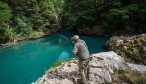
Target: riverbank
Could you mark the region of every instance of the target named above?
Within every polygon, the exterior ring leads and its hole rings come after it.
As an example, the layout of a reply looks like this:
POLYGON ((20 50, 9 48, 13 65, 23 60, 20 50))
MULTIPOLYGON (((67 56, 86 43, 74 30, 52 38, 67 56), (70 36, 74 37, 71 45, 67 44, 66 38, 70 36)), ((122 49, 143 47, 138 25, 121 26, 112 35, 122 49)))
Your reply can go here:
POLYGON ((53 34, 59 31, 59 29, 53 29, 49 31, 46 32, 48 33, 43 32, 39 32, 38 30, 38 32, 36 31, 32 33, 33 34, 26 36, 28 37, 20 37, 16 39, 13 40, 13 41, 5 43, 0 43, 0 48, 4 48, 16 45, 17 43, 18 42, 26 40, 32 40, 40 38, 43 38, 53 34))

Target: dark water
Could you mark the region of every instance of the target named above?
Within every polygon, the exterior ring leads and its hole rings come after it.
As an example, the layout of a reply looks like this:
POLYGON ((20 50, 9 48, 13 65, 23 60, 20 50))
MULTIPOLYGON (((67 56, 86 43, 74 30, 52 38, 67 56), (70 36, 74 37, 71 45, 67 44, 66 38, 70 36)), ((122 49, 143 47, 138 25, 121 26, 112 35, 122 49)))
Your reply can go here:
MULTIPOLYGON (((58 60, 64 60, 66 59, 76 57, 70 52, 72 51, 72 47, 70 47, 74 45, 70 44, 71 42, 62 36, 54 35, 44 38, 41 38, 36 40, 26 41, 20 42, 16 45, 12 47, 6 48, 1 48, 0 51, 0 84, 31 84, 31 82, 35 81, 44 74, 46 70, 50 67, 58 60)), ((89 48, 90 53, 94 53, 104 51, 106 50, 102 47, 108 39, 107 37, 97 37, 81 36, 81 38, 85 40, 89 48)), ((66 32, 63 32, 59 33, 66 36, 66 37, 70 39, 73 34, 66 32)))

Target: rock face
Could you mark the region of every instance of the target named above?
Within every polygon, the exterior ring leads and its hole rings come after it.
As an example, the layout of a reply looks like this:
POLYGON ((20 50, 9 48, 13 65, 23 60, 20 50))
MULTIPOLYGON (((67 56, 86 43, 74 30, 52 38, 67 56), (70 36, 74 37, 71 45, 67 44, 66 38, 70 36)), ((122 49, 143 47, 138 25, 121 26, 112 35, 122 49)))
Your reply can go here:
MULTIPOLYGON (((117 74, 115 73, 120 70, 125 71, 129 70, 134 71, 138 71, 140 73, 146 73, 146 66, 137 65, 128 63, 121 57, 112 51, 110 52, 105 52, 94 54, 90 57, 90 60, 88 65, 89 69, 89 79, 88 84, 95 84, 108 83, 106 84, 112 83, 116 83, 114 79, 113 81, 113 74, 117 74)), ((37 80, 34 84, 78 84, 77 81, 78 78, 79 80, 78 69, 78 60, 76 59, 72 59, 68 61, 66 61, 59 66, 57 67, 53 67, 47 71, 45 75, 37 80)))
POLYGON ((133 61, 137 63, 144 64, 146 64, 146 34, 140 34, 142 35, 138 35, 127 37, 122 37, 124 36, 118 37, 120 36, 115 36, 111 37, 109 41, 107 43, 108 49, 115 52, 120 55, 129 59, 129 61, 133 61))
POLYGON ((95 36, 104 35, 105 34, 105 30, 102 25, 94 25, 93 27, 89 28, 88 27, 78 28, 76 30, 78 33, 88 35, 95 36))
POLYGON ((17 44, 15 42, 13 43, 10 42, 5 44, 0 44, 0 47, 4 48, 5 47, 13 46, 17 44))

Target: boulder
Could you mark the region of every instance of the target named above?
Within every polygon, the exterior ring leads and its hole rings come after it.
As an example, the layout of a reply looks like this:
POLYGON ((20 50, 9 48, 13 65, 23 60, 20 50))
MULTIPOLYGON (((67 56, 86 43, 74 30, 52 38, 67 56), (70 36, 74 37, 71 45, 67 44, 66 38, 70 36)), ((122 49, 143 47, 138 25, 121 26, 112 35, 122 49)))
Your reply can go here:
POLYGON ((131 62, 141 64, 146 64, 146 34, 140 34, 142 35, 127 36, 115 36, 111 37, 109 41, 107 42, 107 46, 109 50, 116 52, 116 53, 125 58, 125 60, 131 62))
MULTIPOLYGON (((113 80, 114 74, 117 74, 117 71, 136 71, 140 73, 146 73, 146 66, 142 65, 137 65, 128 63, 120 56, 115 53, 116 52, 111 51, 109 52, 105 52, 94 54, 92 54, 91 58, 90 56, 90 60, 88 64, 89 74, 88 84, 91 84, 112 83, 114 82, 115 83, 113 80)), ((39 78, 34 84, 78 84, 79 77, 78 68, 78 60, 73 58, 73 59, 68 60, 63 63, 60 65, 59 66, 50 68, 43 77, 39 78)), ((128 82, 123 82, 126 83, 128 82)))

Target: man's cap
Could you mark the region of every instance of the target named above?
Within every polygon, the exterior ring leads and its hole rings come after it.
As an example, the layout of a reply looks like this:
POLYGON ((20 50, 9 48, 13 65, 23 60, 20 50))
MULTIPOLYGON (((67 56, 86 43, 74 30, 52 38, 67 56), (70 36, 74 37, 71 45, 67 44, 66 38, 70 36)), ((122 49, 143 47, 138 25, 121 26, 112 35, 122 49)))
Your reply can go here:
POLYGON ((74 40, 78 40, 79 38, 79 36, 77 35, 75 35, 70 39, 74 40))

